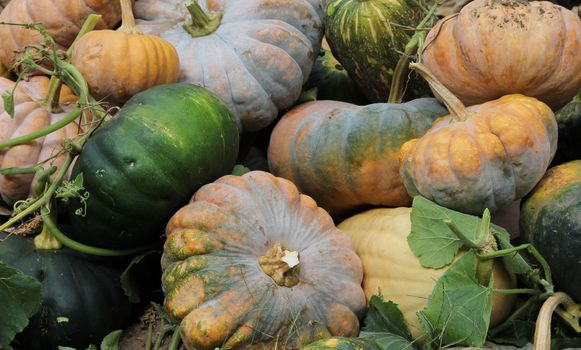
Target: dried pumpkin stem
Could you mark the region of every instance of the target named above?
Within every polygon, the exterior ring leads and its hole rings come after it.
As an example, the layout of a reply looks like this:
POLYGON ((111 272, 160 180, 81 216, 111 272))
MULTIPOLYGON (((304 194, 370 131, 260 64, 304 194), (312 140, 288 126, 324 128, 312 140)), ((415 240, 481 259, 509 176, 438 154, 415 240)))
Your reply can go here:
POLYGON ((136 25, 135 20, 132 9, 132 5, 131 0, 120 0, 121 7, 122 21, 122 25, 116 30, 123 32, 131 34, 143 34, 137 29, 136 25))
POLYGON ((470 112, 466 108, 462 102, 449 90, 441 83, 437 79, 422 63, 410 63, 409 67, 417 72, 426 80, 436 95, 439 96, 442 101, 446 106, 450 113, 454 121, 460 122, 464 121, 470 116, 470 112))
POLYGON ((259 257, 259 264, 263 271, 274 280, 276 284, 280 286, 291 287, 299 283, 299 268, 298 253, 295 251, 291 251, 279 242, 277 242, 274 246, 267 251, 264 256, 259 257), (292 255, 294 258, 289 259, 292 255))
MULTIPOLYGON (((535 332, 533 344, 533 350, 551 350, 551 319, 554 311, 562 304, 566 309, 570 308, 579 307, 570 296, 562 292, 557 292, 548 298, 543 304, 539 312, 536 322, 535 332)), ((579 324, 578 314, 577 317, 577 327, 579 324)))
POLYGON ((193 37, 199 37, 208 35, 216 31, 220 24, 222 17, 222 12, 205 12, 195 0, 187 0, 185 4, 191 16, 182 27, 193 37))

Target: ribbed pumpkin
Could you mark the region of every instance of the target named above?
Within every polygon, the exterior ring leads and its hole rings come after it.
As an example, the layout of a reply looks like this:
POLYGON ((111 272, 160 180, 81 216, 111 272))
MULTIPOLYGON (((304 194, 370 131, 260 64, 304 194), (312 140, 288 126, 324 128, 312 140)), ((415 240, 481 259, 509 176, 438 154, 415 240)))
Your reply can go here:
POLYGON ((309 197, 301 194, 291 182, 263 171, 251 171, 242 176, 228 175, 198 190, 189 204, 177 211, 166 226, 167 237, 162 258, 162 285, 165 296, 164 306, 171 317, 180 323, 181 337, 187 348, 200 350, 220 347, 226 349, 297 349, 317 339, 334 335, 345 336, 357 336, 359 329, 359 319, 365 311, 365 298, 361 288, 362 274, 361 262, 353 250, 347 235, 336 228, 330 216, 309 197))
POLYGON ((98 30, 92 31, 82 36, 75 45, 72 54, 72 62, 84 76, 94 97, 98 99, 104 99, 117 105, 121 105, 138 92, 145 90, 156 85, 173 83, 177 81, 179 76, 179 57, 174 47, 168 42, 154 35, 144 35, 137 30, 133 16, 131 0, 121 0, 122 14, 122 26, 116 30, 98 30))
MULTIPOLYGON (((419 194, 443 206, 466 213, 480 215, 486 207, 493 212, 525 196, 543 176, 555 153, 557 145, 557 124, 553 113, 547 105, 536 99, 519 94, 507 95, 495 100, 467 108, 439 83, 426 75, 430 80, 430 84, 446 103, 451 114, 440 119, 422 138, 411 140, 402 146, 400 156, 401 165, 400 172, 406 188, 412 197, 419 194)), ((422 74, 429 73, 424 70, 422 74)))
POLYGON ((434 98, 424 98, 401 104, 393 104, 381 103, 361 106, 335 101, 316 101, 297 106, 284 115, 272 132, 268 149, 268 160, 271 171, 276 175, 292 180, 302 192, 313 197, 321 207, 325 208, 333 215, 341 214, 351 209, 366 205, 403 206, 411 204, 411 198, 407 193, 400 178, 398 157, 400 148, 406 141, 421 136, 429 129, 436 118, 447 113, 444 107, 434 98))
MULTIPOLYGON (((86 18, 93 13, 102 14, 102 19, 95 28, 111 28, 121 20, 120 4, 118 0, 78 0, 74 1, 66 0, 12 0, 0 14, 0 21, 11 23, 42 23, 57 45, 57 49, 66 49, 71 45, 86 18)), ((18 51, 22 51, 26 45, 42 43, 43 37, 38 31, 27 29, 21 26, 7 25, 0 25, 0 62, 11 68, 19 57, 18 51)))
POLYGON ((550 168, 535 188, 523 201, 520 219, 520 229, 523 239, 533 244, 548 262, 551 268, 556 289, 567 293, 577 302, 581 301, 581 160, 575 160, 550 168))
MULTIPOLYGON (((61 90, 59 101, 62 112, 53 113, 43 101, 47 96, 49 79, 41 76, 36 76, 27 81, 19 81, 14 94, 14 105, 15 115, 13 119, 5 110, 4 101, 0 99, 0 141, 5 141, 20 136, 26 135, 44 128, 62 119, 72 110, 76 108, 74 104, 78 98, 64 85, 61 90)), ((38 138, 31 142, 0 150, 0 168, 16 167, 20 168, 31 167, 40 163, 45 169, 54 165, 58 167, 65 161, 66 155, 63 148, 65 139, 73 139, 83 130, 78 123, 71 123, 66 126, 44 137, 38 138)), ((0 175, 0 194, 3 200, 10 204, 33 195, 32 186, 34 182, 34 174, 0 175)), ((0 94, 11 93, 15 83, 5 78, 0 78, 0 94)))
POLYGON ((508 94, 517 93, 536 98, 546 103, 554 110, 564 106, 581 88, 581 61, 578 56, 581 51, 581 19, 571 11, 547 1, 503 0, 475 0, 466 5, 460 12, 446 17, 436 24, 428 34, 422 55, 422 61, 434 75, 466 105, 478 104, 495 99, 508 94))
MULTIPOLYGON (((421 266, 418 259, 409 248, 407 237, 411 231, 411 208, 401 207, 399 208, 379 208, 369 210, 351 217, 340 223, 338 228, 348 233, 354 245, 356 251, 362 261, 364 273, 363 286, 367 299, 376 294, 382 295, 385 300, 391 300, 398 305, 411 332, 413 339, 420 338, 424 332, 416 313, 424 308, 437 280, 446 270, 448 266, 438 269, 425 268, 421 266)), ((498 324, 504 320, 510 312, 515 299, 513 295, 494 293, 493 298, 493 306, 490 322, 491 326, 498 324)), ((493 273, 493 287, 499 289, 515 288, 516 280, 504 268, 502 264, 495 263, 493 273)))
MULTIPOLYGON (((415 28, 420 22, 424 16, 420 8, 413 6, 411 1, 403 0, 330 0, 326 9, 325 26, 325 33, 333 54, 346 69, 370 102, 384 102, 388 101, 389 92, 396 65, 406 45, 414 32, 409 28, 415 28)), ((416 73, 412 73, 411 83, 407 85, 407 100, 417 97, 426 96, 430 93, 427 85, 416 73)))
POLYGON ((229 107, 236 117, 241 131, 255 131, 266 127, 277 117, 278 111, 290 107, 299 98, 302 86, 307 80, 318 52, 322 34, 321 5, 315 1, 299 0, 241 0, 209 1, 156 0, 138 3, 135 8, 136 17, 145 21, 138 21, 139 28, 145 32, 159 35, 174 45, 178 52, 181 64, 180 80, 202 86, 217 94, 229 107))

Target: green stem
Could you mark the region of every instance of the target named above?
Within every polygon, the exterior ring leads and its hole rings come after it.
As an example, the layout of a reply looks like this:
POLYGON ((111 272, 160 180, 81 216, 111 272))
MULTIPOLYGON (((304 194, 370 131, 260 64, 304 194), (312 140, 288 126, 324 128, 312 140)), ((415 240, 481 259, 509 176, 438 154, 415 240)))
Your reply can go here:
POLYGON ((174 333, 173 334, 169 345, 168 350, 178 350, 179 347, 181 342, 180 329, 179 327, 175 327, 174 333))
MULTIPOLYGON (((173 330, 175 331, 176 328, 179 329, 179 327, 174 325, 168 324, 166 324, 162 326, 160 330, 153 349, 155 350, 159 350, 162 342, 164 338, 167 333, 173 330)), ((178 333, 179 335, 179 330, 178 333)))
POLYGON ((50 79, 46 98, 44 104, 46 109, 51 113, 61 113, 63 110, 60 105, 59 101, 62 84, 62 80, 57 77, 56 75, 52 75, 50 79))
POLYGON ((45 170, 41 166, 37 173, 37 179, 33 187, 34 187, 34 191, 37 196, 41 195, 44 191, 46 187, 50 180, 50 176, 56 172, 57 168, 56 166, 52 166, 45 170))
POLYGON ((477 242, 472 240, 468 237, 459 229, 455 223, 448 219, 444 219, 443 221, 458 238, 462 241, 464 245, 470 248, 479 249, 484 245, 485 241, 485 239, 477 242))
POLYGON ((159 247, 159 242, 156 242, 130 249, 116 250, 104 248, 89 246, 73 240, 60 231, 50 216, 50 210, 46 207, 44 207, 40 210, 44 225, 46 225, 49 231, 65 246, 79 252, 92 255, 115 257, 133 255, 145 252, 159 247))
POLYGON ((537 295, 541 292, 537 289, 524 288, 506 289, 494 289, 493 287, 492 291, 495 293, 500 294, 526 294, 537 295))
POLYGON ((193 37, 198 37, 205 36, 212 33, 219 28, 222 17, 222 12, 212 12, 206 13, 195 0, 186 0, 185 4, 191 18, 190 17, 182 27, 193 37))
POLYGON ((0 169, 0 175, 10 175, 25 174, 36 173, 40 171, 44 168, 37 166, 34 167, 20 168, 17 167, 5 168, 0 169))
POLYGON ((90 14, 85 21, 73 42, 67 50, 66 54, 67 62, 70 62, 70 57, 71 57, 74 46, 83 35, 93 30, 97 24, 98 24, 102 17, 102 15, 96 14, 90 14))

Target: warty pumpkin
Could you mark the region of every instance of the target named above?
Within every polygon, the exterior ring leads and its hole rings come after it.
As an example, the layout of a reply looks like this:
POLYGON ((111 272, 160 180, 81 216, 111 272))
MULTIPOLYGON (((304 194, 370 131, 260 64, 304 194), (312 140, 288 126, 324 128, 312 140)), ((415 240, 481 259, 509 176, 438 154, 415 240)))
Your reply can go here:
POLYGON ((267 126, 277 117, 278 111, 289 107, 298 100, 303 85, 307 80, 318 52, 323 30, 321 16, 321 5, 315 1, 299 0, 239 0, 211 1, 154 0, 137 2, 135 10, 138 26, 144 33, 159 35, 174 45, 178 52, 181 64, 180 81, 202 86, 217 94, 228 106, 236 117, 241 131, 256 131, 267 126))
POLYGON ((495 99, 508 94, 518 93, 537 98, 556 110, 566 104, 581 88, 581 60, 578 55, 581 50, 581 19, 570 10, 547 1, 505 0, 475 0, 466 5, 459 13, 448 16, 441 20, 432 28, 427 36, 422 55, 422 61, 431 72, 466 105, 478 104, 495 99))
POLYGON ((314 340, 334 335, 357 336, 359 329, 359 319, 365 311, 365 298, 361 287, 362 275, 361 263, 354 251, 347 235, 336 228, 330 216, 309 197, 300 193, 291 182, 263 171, 251 171, 241 176, 227 175, 197 191, 189 204, 178 210, 170 220, 166 229, 167 237, 161 262, 163 271, 162 285, 165 296, 164 306, 171 318, 179 322, 182 340, 188 349, 212 349, 219 347, 226 349, 298 349, 314 340))
MULTIPOLYGON (((75 103, 77 99, 68 87, 62 86, 58 102, 60 111, 52 112, 46 101, 49 84, 49 78, 42 76, 36 76, 27 80, 21 80, 16 87, 14 94, 14 119, 5 110, 4 100, 0 100, 0 141, 4 141, 40 130, 62 119, 76 107, 75 103)), ((63 148, 66 139, 74 139, 84 128, 79 117, 78 122, 70 123, 64 127, 45 136, 24 144, 0 149, 0 168, 7 168, 14 167, 21 168, 32 167, 39 164, 46 169, 54 165, 59 167, 65 162, 66 154, 63 148)), ((0 195, 7 204, 11 204, 35 194, 31 187, 35 183, 34 174, 26 174, 0 175, 0 195)), ((11 93, 15 83, 5 78, 0 78, 0 94, 11 93)))
POLYGON ((71 61, 83 75, 89 85, 92 96, 98 99, 103 99, 117 105, 121 105, 138 92, 145 90, 156 85, 173 83, 178 80, 179 72, 179 57, 174 47, 168 42, 155 35, 144 35, 136 29, 131 0, 121 0, 122 16, 122 26, 116 30, 94 30, 82 36, 75 44, 72 52, 71 61))
MULTIPOLYGON (((438 278, 446 271, 449 265, 439 269, 433 269, 422 267, 418 259, 411 250, 407 241, 407 237, 411 231, 411 208, 405 207, 397 208, 378 208, 369 210, 350 217, 339 224, 338 228, 348 233, 357 253, 361 259, 364 273, 363 288, 368 301, 375 293, 383 296, 385 300, 390 300, 397 304, 402 313, 414 339, 422 338, 423 330, 421 323, 416 314, 426 305, 438 278)), ((493 293, 493 304, 490 322, 491 326, 499 324, 509 315, 515 300, 515 295, 493 293)), ((494 262, 493 271, 493 289, 505 289, 516 288, 516 278, 505 270, 503 264, 494 262)), ((462 254, 458 253, 457 258, 462 254)))
POLYGON ((535 98, 514 93, 479 105, 466 107, 431 75, 423 66, 413 64, 425 77, 436 92, 446 103, 451 114, 438 120, 424 136, 407 142, 402 146, 400 156, 400 173, 407 190, 412 196, 419 194, 445 207, 474 215, 480 215, 486 207, 492 212, 504 207, 525 196, 541 178, 547 169, 555 153, 557 145, 557 124, 553 113, 548 106, 535 98))
MULTIPOLYGON (((48 34, 54 39, 58 49, 64 50, 71 45, 85 20, 90 14, 95 13, 102 15, 102 19, 95 28, 111 28, 119 22, 121 18, 120 5, 118 0, 78 0, 74 1, 66 0, 12 0, 0 14, 0 21, 11 23, 39 23, 43 24, 48 34)), ((20 52, 28 45, 43 43, 43 37, 38 31, 25 28, 21 26, 9 25, 0 25, 0 62, 11 69, 20 56, 20 52)))

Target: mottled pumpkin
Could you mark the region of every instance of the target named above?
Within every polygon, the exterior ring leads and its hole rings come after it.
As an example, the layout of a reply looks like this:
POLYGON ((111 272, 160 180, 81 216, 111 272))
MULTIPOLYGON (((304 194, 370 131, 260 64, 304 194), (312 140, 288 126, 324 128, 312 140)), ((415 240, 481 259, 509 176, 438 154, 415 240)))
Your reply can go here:
POLYGON ((506 95, 498 99, 481 104, 465 107, 448 91, 435 81, 430 81, 431 85, 446 102, 451 114, 437 121, 431 129, 421 138, 410 140, 401 148, 400 173, 407 190, 412 196, 419 194, 445 207, 471 214, 480 215, 486 207, 492 212, 502 208, 525 196, 541 178, 547 169, 555 153, 557 145, 557 124, 553 113, 547 105, 536 99, 519 94, 506 95))
POLYGON ((131 0, 121 0, 122 14, 122 26, 116 30, 94 30, 82 36, 75 44, 72 54, 71 61, 83 75, 89 85, 92 96, 100 100, 105 100, 120 106, 134 95, 156 85, 173 83, 178 80, 179 72, 179 57, 174 47, 168 42, 155 35, 145 35, 139 32, 136 28, 131 6, 131 0))
POLYGON ((299 98, 302 87, 309 75, 318 52, 323 31, 321 18, 323 6, 316 1, 298 0, 227 0, 223 1, 205 0, 195 1, 169 0, 151 0, 136 3, 135 12, 139 27, 145 33, 157 34, 174 45, 178 52, 181 64, 180 80, 205 87, 222 98, 236 117, 241 131, 256 131, 269 125, 278 116, 278 111, 292 106, 299 98))
POLYGON ((403 206, 411 204, 411 200, 400 178, 398 157, 400 148, 406 141, 421 136, 429 129, 436 118, 447 113, 444 107, 434 98, 424 98, 401 104, 380 103, 363 106, 334 101, 315 101, 297 106, 284 115, 272 132, 268 149, 268 160, 271 171, 276 175, 292 180, 302 192, 313 197, 319 205, 335 215, 366 205, 391 206, 403 206))
POLYGON ((459 13, 445 17, 432 28, 427 36, 422 56, 422 61, 434 75, 466 105, 478 104, 495 99, 507 94, 518 93, 536 98, 546 103, 554 110, 564 106, 581 88, 581 61, 578 56, 581 51, 581 19, 570 10, 547 1, 505 0, 475 0, 466 5, 459 13))
MULTIPOLYGON (((97 24, 96 29, 111 28, 120 21, 121 17, 119 0, 78 0, 74 1, 66 0, 12 0, 0 14, 0 21, 12 23, 42 23, 46 29, 47 33, 55 40, 58 49, 66 49, 71 45, 86 18, 93 13, 102 14, 102 20, 97 24)), ((42 35, 36 30, 31 30, 21 26, 7 25, 0 25, 0 62, 10 68, 20 56, 19 53, 28 45, 41 43, 43 39, 42 35)))
MULTIPOLYGON (((438 269, 434 269, 422 267, 418 259, 410 249, 407 238, 411 230, 411 208, 402 207, 398 208, 379 208, 369 210, 351 217, 340 223, 337 227, 348 233, 362 262, 364 271, 363 288, 368 301, 375 294, 381 294, 385 300, 390 300, 397 304, 410 330, 413 339, 422 338, 423 330, 421 323, 416 313, 424 308, 437 280, 447 269, 450 265, 438 269)), ((515 295, 493 293, 493 304, 490 322, 491 326, 499 324, 509 315, 515 300, 515 295)), ((493 269, 493 288, 500 289, 516 288, 516 279, 506 271, 501 263, 495 263, 493 269)))
MULTIPOLYGON (((51 112, 49 107, 44 105, 42 100, 46 98, 50 79, 40 76, 36 76, 27 81, 20 81, 17 86, 14 95, 15 114, 13 119, 5 110, 4 101, 0 99, 0 141, 4 141, 40 130, 64 118, 72 110, 77 107, 74 103, 77 99, 68 87, 62 86, 59 100, 62 112, 51 112)), ((65 162, 66 154, 63 148, 65 139, 73 139, 83 130, 79 120, 44 137, 38 138, 30 142, 0 150, 0 168, 16 167, 20 168, 31 167, 39 164, 43 167, 60 166, 65 162)), ((13 204, 19 200, 25 199, 34 194, 32 187, 34 180, 34 174, 0 175, 0 195, 7 204, 13 204)), ((11 93, 15 83, 5 78, 0 78, 0 94, 11 93)))
POLYGON ((291 182, 263 171, 252 171, 241 176, 227 175, 197 191, 189 204, 179 210, 169 221, 162 259, 162 285, 165 296, 164 306, 171 318, 180 323, 181 338, 188 349, 242 348, 263 349, 296 349, 315 340, 335 335, 351 337, 358 335, 360 319, 365 311, 365 297, 361 288, 362 274, 361 262, 353 250, 348 236, 336 228, 330 216, 309 197, 301 194, 291 182))

